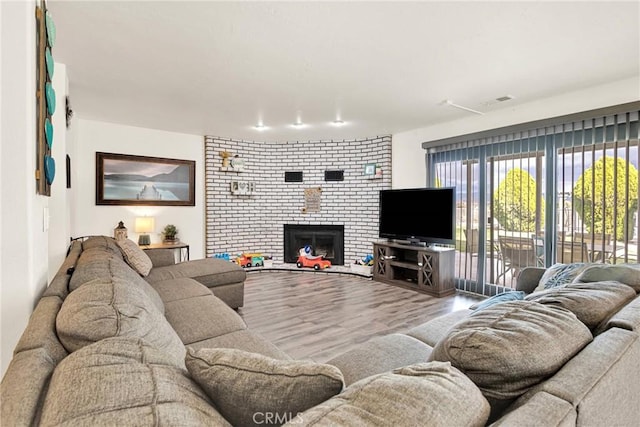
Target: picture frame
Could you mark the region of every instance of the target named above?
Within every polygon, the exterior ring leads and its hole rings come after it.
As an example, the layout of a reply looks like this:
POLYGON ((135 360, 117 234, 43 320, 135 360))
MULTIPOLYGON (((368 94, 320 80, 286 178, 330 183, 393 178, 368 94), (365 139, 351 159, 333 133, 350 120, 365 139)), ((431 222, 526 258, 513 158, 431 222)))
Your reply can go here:
POLYGON ((163 206, 195 206, 195 161, 100 152, 96 152, 96 205, 130 205, 163 206))
POLYGON ((375 175, 376 173, 376 164, 374 163, 369 163, 364 165, 364 175, 371 176, 375 175))

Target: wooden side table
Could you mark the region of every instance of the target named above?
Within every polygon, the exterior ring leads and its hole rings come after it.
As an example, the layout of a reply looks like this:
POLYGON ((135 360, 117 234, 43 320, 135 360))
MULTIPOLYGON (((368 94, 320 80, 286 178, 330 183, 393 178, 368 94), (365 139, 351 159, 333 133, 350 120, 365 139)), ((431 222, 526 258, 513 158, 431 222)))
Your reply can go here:
POLYGON ((183 242, 173 243, 174 244, 166 243, 159 243, 139 246, 144 250, 161 249, 174 249, 179 251, 179 261, 181 262, 185 261, 189 261, 190 257, 189 249, 189 245, 183 242))

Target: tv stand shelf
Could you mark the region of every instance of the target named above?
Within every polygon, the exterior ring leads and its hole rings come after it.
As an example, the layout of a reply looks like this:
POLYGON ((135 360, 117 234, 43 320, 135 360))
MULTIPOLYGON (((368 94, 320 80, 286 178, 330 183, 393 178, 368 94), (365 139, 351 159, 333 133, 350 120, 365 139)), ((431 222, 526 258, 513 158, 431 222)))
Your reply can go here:
POLYGON ((374 242, 374 257, 373 280, 415 290, 439 297, 455 293, 454 271, 455 259, 455 252, 454 248, 416 246, 390 242, 374 242))

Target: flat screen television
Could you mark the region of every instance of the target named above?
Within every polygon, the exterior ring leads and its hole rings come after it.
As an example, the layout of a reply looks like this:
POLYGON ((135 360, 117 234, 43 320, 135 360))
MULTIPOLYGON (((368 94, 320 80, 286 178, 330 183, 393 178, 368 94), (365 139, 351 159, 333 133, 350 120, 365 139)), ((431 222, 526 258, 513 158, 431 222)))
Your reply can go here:
POLYGON ((381 190, 379 201, 379 237, 400 240, 408 240, 410 244, 425 243, 455 244, 455 187, 445 188, 426 188, 381 190))

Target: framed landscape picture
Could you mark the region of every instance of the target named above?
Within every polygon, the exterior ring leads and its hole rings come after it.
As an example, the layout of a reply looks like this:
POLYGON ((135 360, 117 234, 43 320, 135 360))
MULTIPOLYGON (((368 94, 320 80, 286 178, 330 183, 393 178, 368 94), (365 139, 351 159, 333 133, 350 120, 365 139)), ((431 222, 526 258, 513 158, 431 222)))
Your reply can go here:
POLYGON ((96 152, 96 205, 141 205, 164 206, 195 206, 195 161, 108 153, 96 152))

